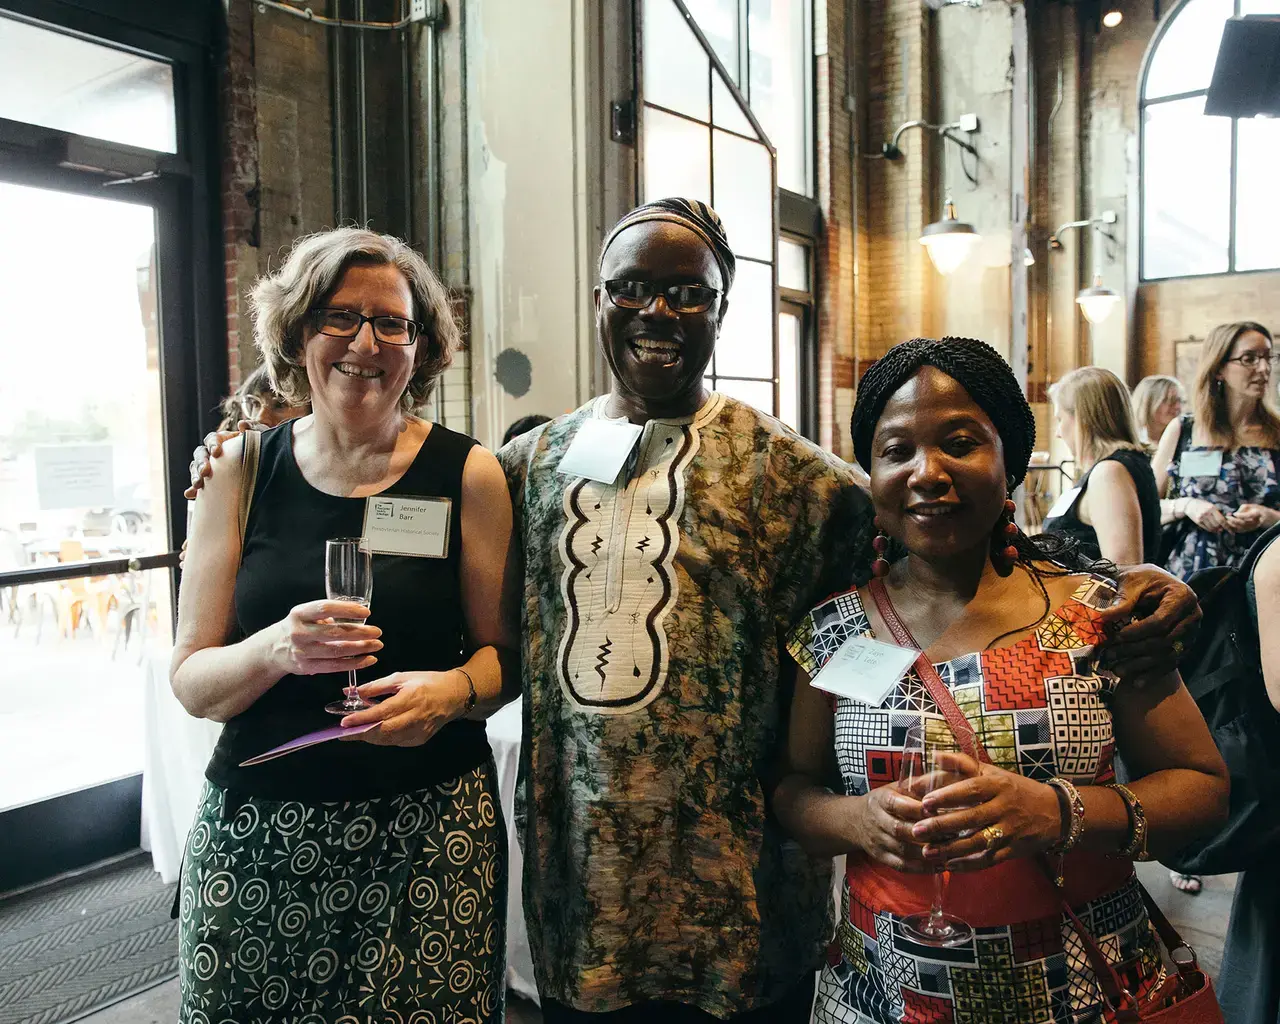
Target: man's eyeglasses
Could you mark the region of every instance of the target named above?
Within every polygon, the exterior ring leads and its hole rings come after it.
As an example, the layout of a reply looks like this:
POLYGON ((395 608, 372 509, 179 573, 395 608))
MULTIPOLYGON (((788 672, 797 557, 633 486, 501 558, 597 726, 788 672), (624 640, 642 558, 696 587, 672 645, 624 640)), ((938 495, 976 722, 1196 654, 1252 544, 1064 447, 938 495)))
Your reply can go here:
POLYGON ((1260 364, 1266 363, 1272 370, 1276 368, 1280 358, 1271 352, 1246 352, 1240 356, 1224 360, 1224 362, 1237 363, 1247 370, 1252 370, 1260 364))
POLYGON ((353 338, 359 333, 366 322, 371 324, 377 342, 395 346, 407 346, 416 342, 422 326, 411 320, 395 316, 383 315, 368 317, 356 312, 337 308, 315 308, 310 311, 311 322, 314 330, 325 335, 342 338, 353 338))
POLYGON ((717 290, 700 284, 675 284, 663 287, 652 282, 621 279, 613 279, 602 282, 611 301, 619 307, 637 310, 648 308, 658 294, 662 294, 669 309, 677 313, 687 314, 704 312, 712 306, 721 293, 717 290))

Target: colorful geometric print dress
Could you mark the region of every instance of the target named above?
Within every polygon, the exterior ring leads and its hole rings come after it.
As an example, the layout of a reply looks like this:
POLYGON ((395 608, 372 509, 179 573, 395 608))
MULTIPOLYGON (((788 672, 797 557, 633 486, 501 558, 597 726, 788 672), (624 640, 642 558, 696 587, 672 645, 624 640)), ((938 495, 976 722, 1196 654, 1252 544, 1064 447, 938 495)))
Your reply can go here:
MULTIPOLYGON (((1111 1020, 1081 945, 1045 875, 1028 859, 1015 860, 980 872, 949 876, 945 907, 975 926, 975 938, 965 946, 943 950, 913 943, 898 928, 900 917, 929 909, 932 877, 894 872, 858 852, 848 855, 841 920, 819 983, 815 1020, 821 1024, 1077 1024, 1111 1020)), ((1114 745, 1108 702, 1117 680, 1096 668, 1092 653, 1102 634, 1097 614, 1115 592, 1109 580, 1085 576, 1075 594, 1026 637, 1012 645, 960 656, 935 666, 996 766, 1041 780, 1058 775, 1080 786, 1112 781, 1114 745)), ((1064 894, 1138 999, 1146 997, 1165 978, 1159 950, 1130 861, 1075 851, 1066 857, 1064 894)), ((840 697, 835 706, 835 745, 846 795, 859 795, 897 780, 908 727, 923 721, 927 737, 950 735, 944 719, 913 667, 878 708, 840 697)), ((822 602, 793 631, 787 649, 811 678, 850 635, 874 636, 859 594, 855 589, 822 602)))

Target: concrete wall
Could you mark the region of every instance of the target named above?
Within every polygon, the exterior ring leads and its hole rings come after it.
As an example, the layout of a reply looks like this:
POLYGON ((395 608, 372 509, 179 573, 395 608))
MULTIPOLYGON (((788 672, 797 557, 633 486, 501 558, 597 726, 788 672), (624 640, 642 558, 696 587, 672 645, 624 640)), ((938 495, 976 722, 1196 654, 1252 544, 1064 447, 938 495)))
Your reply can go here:
POLYGON ((583 18, 588 0, 549 5, 513 0, 480 0, 467 5, 465 30, 468 180, 470 211, 470 281, 473 291, 471 364, 475 433, 483 443, 496 444, 509 422, 529 414, 558 415, 575 407, 591 395, 593 328, 588 301, 595 255, 579 225, 586 214, 582 109, 585 101, 583 18))

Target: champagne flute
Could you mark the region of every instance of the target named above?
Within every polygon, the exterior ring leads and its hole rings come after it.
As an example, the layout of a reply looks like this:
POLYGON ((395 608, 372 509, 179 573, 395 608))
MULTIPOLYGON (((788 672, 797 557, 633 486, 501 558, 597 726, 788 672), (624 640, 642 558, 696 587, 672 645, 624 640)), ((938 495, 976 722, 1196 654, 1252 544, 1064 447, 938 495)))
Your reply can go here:
MULTIPOLYGON (((946 755, 956 753, 958 749, 954 742, 927 736, 924 720, 920 720, 908 727, 899 777, 899 790, 919 801, 928 793, 965 779, 965 774, 954 767, 946 755)), ((929 912, 908 915, 898 920, 902 931, 911 940, 930 947, 947 948, 963 945, 972 940, 974 933, 972 927, 962 919, 944 910, 945 889, 948 874, 941 865, 934 872, 932 901, 929 912)))
MULTIPOLYGON (((360 538, 338 538, 326 541, 325 581, 327 597, 331 600, 350 602, 369 608, 373 586, 372 554, 360 538)), ((333 714, 346 715, 374 706, 358 694, 355 670, 349 670, 344 699, 327 704, 325 710, 333 714)), ((335 619, 336 622, 363 623, 364 619, 335 619)))

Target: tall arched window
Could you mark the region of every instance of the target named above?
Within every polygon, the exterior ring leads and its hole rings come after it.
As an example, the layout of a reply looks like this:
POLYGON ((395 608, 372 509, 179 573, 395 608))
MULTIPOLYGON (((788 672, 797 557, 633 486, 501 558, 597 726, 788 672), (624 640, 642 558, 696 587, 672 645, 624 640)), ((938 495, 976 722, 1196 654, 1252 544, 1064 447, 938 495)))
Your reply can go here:
POLYGON ((1275 178, 1280 169, 1280 121, 1269 119, 1233 119, 1202 114, 1225 23, 1231 17, 1254 14, 1280 14, 1280 0, 1184 0, 1161 24, 1147 60, 1141 88, 1141 277, 1151 279, 1280 268, 1280 204, 1276 201, 1275 178))

